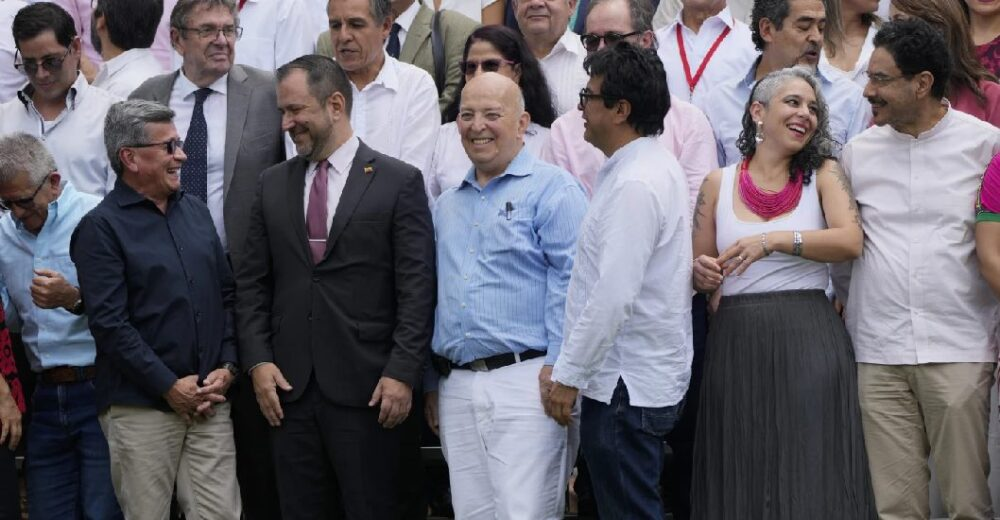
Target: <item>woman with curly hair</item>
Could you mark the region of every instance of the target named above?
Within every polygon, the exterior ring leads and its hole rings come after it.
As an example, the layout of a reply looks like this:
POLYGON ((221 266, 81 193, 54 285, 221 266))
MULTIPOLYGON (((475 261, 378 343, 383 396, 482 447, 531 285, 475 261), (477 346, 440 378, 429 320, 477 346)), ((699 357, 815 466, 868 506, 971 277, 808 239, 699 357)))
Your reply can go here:
POLYGON ((19 381, 10 339, 4 318, 3 309, 0 305, 0 520, 20 520, 20 509, 19 486, 15 464, 15 450, 21 438, 21 415, 25 410, 23 392, 19 381))
POLYGON ((548 130, 556 116, 549 88, 538 62, 519 33, 506 26, 481 26, 471 34, 466 43, 461 64, 464 74, 459 84, 458 93, 444 113, 444 124, 440 127, 430 168, 425 177, 429 192, 435 200, 443 191, 459 184, 465 177, 472 165, 462 145, 456 122, 461 100, 461 93, 467 81, 484 72, 496 72, 514 80, 521 88, 525 103, 525 109, 530 115, 531 121, 524 136, 525 146, 536 158, 548 137, 548 130))
POLYGON ((743 117, 743 131, 737 143, 744 158, 736 164, 710 173, 701 187, 693 221, 694 285, 699 292, 712 293, 716 313, 709 331, 700 400, 692 488, 692 517, 702 519, 746 518, 777 520, 866 519, 875 515, 860 415, 853 351, 845 326, 824 293, 829 281, 827 263, 851 260, 860 255, 863 237, 858 210, 843 172, 832 157, 827 107, 812 73, 802 66, 771 72, 754 87, 743 117))

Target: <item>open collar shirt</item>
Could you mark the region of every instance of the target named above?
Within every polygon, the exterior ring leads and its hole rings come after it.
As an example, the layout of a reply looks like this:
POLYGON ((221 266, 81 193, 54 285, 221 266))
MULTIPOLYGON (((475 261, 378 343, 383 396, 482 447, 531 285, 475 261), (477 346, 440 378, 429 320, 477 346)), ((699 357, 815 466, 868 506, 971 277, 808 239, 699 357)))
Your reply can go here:
POLYGON ((162 74, 166 71, 149 48, 138 48, 125 51, 120 55, 107 61, 103 64, 92 85, 121 98, 127 98, 138 86, 151 77, 162 74))
POLYGON ((68 91, 66 97, 66 108, 52 121, 45 121, 36 108, 31 98, 34 88, 29 84, 17 93, 17 97, 0 106, 0 134, 23 132, 33 135, 43 142, 56 161, 59 171, 81 192, 104 196, 113 185, 116 177, 109 164, 104 143, 103 124, 108 108, 121 99, 101 89, 90 86, 82 74, 78 74, 77 79, 68 91))
POLYGON ((542 71, 551 92, 557 115, 566 113, 577 108, 579 91, 586 86, 589 78, 583 67, 586 52, 579 35, 567 29, 557 42, 548 55, 539 60, 542 71))
POLYGON ((617 150, 599 171, 593 198, 582 224, 567 297, 564 342, 552 374, 552 380, 580 389, 583 396, 608 404, 620 377, 627 387, 632 407, 662 407, 677 404, 684 397, 689 382, 692 357, 691 287, 692 257, 691 228, 687 210, 687 186, 681 166, 655 139, 644 136, 617 150))
POLYGON ((858 362, 893 365, 956 362, 995 362, 998 356, 988 337, 995 323, 996 300, 978 270, 974 236, 976 199, 982 176, 989 162, 1000 150, 1000 129, 950 107, 944 117, 932 128, 915 138, 886 126, 870 128, 847 145, 841 158, 859 205, 865 238, 862 256, 854 261, 846 310, 846 321, 858 362))
POLYGON ((28 231, 11 212, 0 218, 0 279, 8 294, 5 311, 9 326, 19 324, 32 372, 38 372, 60 366, 88 366, 94 364, 95 354, 94 340, 89 330, 86 316, 77 316, 62 308, 43 309, 34 305, 30 290, 36 269, 48 269, 58 272, 73 286, 79 286, 76 268, 70 257, 69 251, 71 235, 81 219, 101 201, 99 197, 77 191, 69 181, 64 181, 60 196, 49 204, 47 218, 37 236, 28 231))

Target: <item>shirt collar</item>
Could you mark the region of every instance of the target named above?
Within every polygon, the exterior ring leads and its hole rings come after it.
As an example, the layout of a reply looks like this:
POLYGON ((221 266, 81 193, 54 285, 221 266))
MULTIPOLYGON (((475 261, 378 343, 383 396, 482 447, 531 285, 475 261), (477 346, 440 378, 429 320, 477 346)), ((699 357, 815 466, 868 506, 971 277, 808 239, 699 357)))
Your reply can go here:
MULTIPOLYGON (((119 176, 116 180, 115 185, 113 190, 107 194, 106 198, 111 198, 116 202, 119 207, 125 207, 137 205, 144 203, 154 204, 152 202, 129 185, 119 176)), ((184 194, 183 190, 178 190, 168 197, 168 208, 174 205, 184 194)))
MULTIPOLYGON (((193 95, 200 88, 188 79, 184 73, 183 68, 178 71, 178 76, 175 83, 183 100, 193 95)), ((207 87, 214 92, 224 95, 228 94, 227 93, 228 72, 207 87)))
MULTIPOLYGON (((522 145, 521 149, 502 174, 490 182, 492 183, 499 179, 508 176, 525 177, 532 174, 535 160, 528 150, 526 145, 522 145)), ((461 189, 467 185, 477 190, 481 190, 477 178, 474 164, 469 170, 458 189, 461 189)))
POLYGON ((398 71, 399 63, 397 59, 393 58, 383 49, 384 57, 384 64, 374 80, 369 85, 365 87, 366 89, 373 85, 379 85, 390 90, 399 91, 399 75, 398 71))
POLYGON ((133 48, 125 51, 121 54, 107 61, 105 61, 101 72, 109 76, 116 74, 121 71, 130 64, 152 56, 152 51, 148 48, 133 48))
POLYGON ((415 18, 422 4, 418 1, 414 1, 409 7, 396 18, 395 23, 399 24, 403 31, 409 32, 415 18))
MULTIPOLYGON (((349 169, 356 155, 360 145, 360 141, 356 134, 354 134, 331 154, 325 160, 329 162, 331 167, 339 174, 349 175, 349 169)), ((320 162, 312 161, 309 164, 309 171, 315 170, 320 162)))
POLYGON ((909 141, 922 141, 934 136, 942 132, 950 126, 956 110, 952 108, 950 102, 944 97, 940 103, 945 106, 947 110, 943 117, 931 128, 921 133, 916 138, 909 134, 903 133, 898 131, 889 125, 886 125, 891 134, 902 140, 909 141))
MULTIPOLYGON (((65 177, 61 182, 62 189, 60 195, 54 200, 48 204, 48 208, 46 220, 43 225, 42 229, 53 226, 55 221, 58 217, 58 213, 60 201, 68 201, 63 204, 69 204, 68 200, 73 197, 76 192, 72 185, 65 177)), ((23 223, 15 216, 13 212, 9 212, 9 215, 18 230, 27 232, 24 228, 23 223)))
POLYGON ((556 55, 562 52, 569 52, 581 56, 586 56, 586 49, 584 48, 579 35, 567 28, 567 29, 559 39, 548 55, 543 60, 556 55))
MULTIPOLYGON (((77 101, 82 101, 85 96, 85 92, 89 88, 89 84, 81 73, 78 72, 76 79, 67 92, 66 97, 66 107, 70 110, 76 110, 77 101)), ((26 109, 33 104, 32 99, 34 88, 29 81, 21 90, 17 92, 17 96, 24 105, 26 109)))
MULTIPOLYGON (((726 26, 728 26, 731 30, 735 29, 735 20, 727 4, 719 13, 706 19, 702 26, 702 27, 711 20, 717 19, 726 26)), ((682 15, 683 9, 677 12, 677 14, 671 26, 683 26, 682 15)))

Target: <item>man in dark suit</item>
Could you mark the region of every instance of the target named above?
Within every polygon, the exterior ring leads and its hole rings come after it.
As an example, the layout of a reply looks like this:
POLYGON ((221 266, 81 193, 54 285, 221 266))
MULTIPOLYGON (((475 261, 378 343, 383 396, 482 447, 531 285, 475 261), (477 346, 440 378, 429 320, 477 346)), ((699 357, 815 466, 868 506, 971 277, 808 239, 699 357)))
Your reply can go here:
MULTIPOLYGON (((170 14, 172 44, 184 61, 179 70, 149 79, 131 94, 131 98, 153 100, 168 106, 178 114, 173 121, 185 141, 184 148, 188 158, 180 175, 185 192, 206 201, 217 232, 235 268, 241 258, 252 203, 260 171, 285 159, 285 144, 277 107, 273 73, 235 64, 235 43, 242 31, 238 24, 238 7, 232 0, 179 0, 170 14)), ((237 452, 237 469, 247 519, 273 520, 280 518, 267 424, 255 403, 249 381, 239 377, 230 394, 237 452)))
POLYGON ((416 168, 370 149, 355 136, 350 124, 352 85, 343 69, 330 58, 310 54, 278 68, 278 108, 300 155, 263 172, 250 219, 244 260, 237 268, 237 299, 241 360, 250 372, 260 408, 271 425, 283 519, 330 518, 341 503, 348 519, 379 519, 396 517, 398 458, 405 431, 397 427, 410 413, 412 392, 421 379, 431 336, 435 296, 434 238, 421 174, 416 168))

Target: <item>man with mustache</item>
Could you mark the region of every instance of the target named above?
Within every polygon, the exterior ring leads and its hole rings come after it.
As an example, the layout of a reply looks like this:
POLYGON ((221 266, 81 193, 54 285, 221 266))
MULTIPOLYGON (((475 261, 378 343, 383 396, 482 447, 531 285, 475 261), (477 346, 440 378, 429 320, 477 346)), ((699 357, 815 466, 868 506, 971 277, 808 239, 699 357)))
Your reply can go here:
MULTIPOLYGON (((150 78, 132 93, 131 98, 152 100, 168 106, 176 112, 174 123, 185 140, 184 151, 188 155, 181 174, 181 187, 186 193, 207 203, 216 231, 235 270, 241 259, 254 192, 261 171, 284 160, 286 148, 276 104, 275 80, 272 73, 235 63, 235 43, 242 35, 235 0, 179 0, 170 14, 171 39, 183 62, 177 71, 150 78)), ((280 518, 267 424, 257 406, 248 380, 237 379, 231 394, 239 477, 248 520, 280 518)))
MULTIPOLYGON (((723 166, 738 162, 741 158, 736 146, 736 141, 742 129, 742 116, 751 91, 756 82, 770 72, 795 65, 804 65, 816 70, 823 42, 822 34, 827 20, 823 0, 759 0, 754 3, 750 26, 754 44, 762 53, 744 77, 719 84, 704 97, 696 99, 696 105, 704 111, 712 124, 717 144, 719 164, 723 166)), ((849 80, 829 78, 817 69, 817 77, 830 112, 830 128, 833 139, 842 146, 868 125, 869 118, 860 87, 849 80)))
POLYGON ((929 455, 949 518, 993 519, 988 483, 990 463, 987 446, 990 398, 997 354, 991 335, 997 304, 976 263, 975 207, 982 174, 1000 148, 1000 130, 952 107, 944 98, 952 64, 944 38, 922 19, 888 22, 875 36, 865 93, 871 105, 874 125, 850 142, 841 157, 858 202, 865 237, 863 255, 854 261, 845 321, 856 351, 862 419, 877 508, 881 518, 929 518, 929 455))

